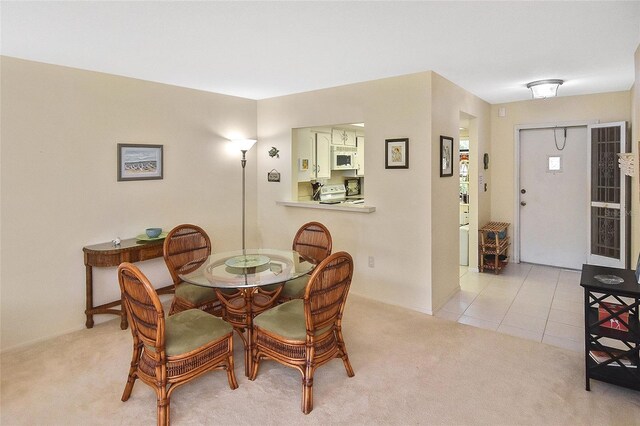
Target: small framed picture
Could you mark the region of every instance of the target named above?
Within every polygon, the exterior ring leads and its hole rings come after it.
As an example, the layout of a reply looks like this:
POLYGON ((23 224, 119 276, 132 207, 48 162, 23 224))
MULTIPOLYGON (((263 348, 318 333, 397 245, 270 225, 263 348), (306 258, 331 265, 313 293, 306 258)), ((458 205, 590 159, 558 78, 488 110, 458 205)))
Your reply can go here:
POLYGON ((637 261, 635 273, 636 281, 639 285, 640 283, 640 252, 637 261))
POLYGON ((440 176, 442 177, 453 176, 453 138, 444 136, 440 136, 440 176))
POLYGON ((409 138, 402 138, 400 139, 386 139, 385 142, 386 146, 385 155, 385 169, 409 169, 409 138))
POLYGON ((348 196, 359 195, 360 193, 360 183, 358 178, 351 178, 349 179, 345 179, 345 183, 346 195, 348 196))
POLYGON ((309 159, 307 158, 300 158, 299 161, 299 171, 308 171, 309 169, 309 159))
POLYGON ((131 144, 117 144, 118 154, 118 170, 117 181, 148 180, 152 180, 163 179, 163 145, 131 144))

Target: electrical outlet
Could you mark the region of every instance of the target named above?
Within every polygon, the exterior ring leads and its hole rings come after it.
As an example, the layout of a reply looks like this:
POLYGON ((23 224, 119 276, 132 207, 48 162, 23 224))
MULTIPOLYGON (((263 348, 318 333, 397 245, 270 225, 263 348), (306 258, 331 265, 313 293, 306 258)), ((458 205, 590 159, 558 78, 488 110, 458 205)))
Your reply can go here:
POLYGON ((368 259, 368 266, 371 268, 373 268, 375 264, 374 258, 373 256, 369 256, 368 259))

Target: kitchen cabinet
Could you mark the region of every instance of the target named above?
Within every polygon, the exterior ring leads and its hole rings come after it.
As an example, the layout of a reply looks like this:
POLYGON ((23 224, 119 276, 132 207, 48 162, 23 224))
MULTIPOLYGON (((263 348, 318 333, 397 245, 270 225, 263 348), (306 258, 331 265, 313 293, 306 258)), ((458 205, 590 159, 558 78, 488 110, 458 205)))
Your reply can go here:
POLYGON ((329 179, 331 176, 331 154, 330 149, 331 139, 331 135, 327 133, 315 133, 315 155, 312 156, 315 169, 315 179, 329 179))
POLYGON ((332 129, 331 142, 333 145, 356 146, 356 136, 355 131, 342 129, 332 129))
POLYGON ((586 390, 590 391, 590 379, 597 380, 633 389, 640 390, 640 327, 639 319, 640 301, 640 289, 633 270, 613 268, 584 264, 582 270, 580 284, 584 289, 585 329, 585 370, 586 390))
POLYGON ((365 144, 364 140, 365 140, 364 136, 356 136, 356 144, 357 148, 356 155, 356 173, 355 171, 357 177, 363 177, 364 175, 365 164, 364 163, 364 154, 365 144))
POLYGON ((298 156, 298 182, 308 182, 313 180, 330 178, 331 172, 330 154, 331 134, 324 132, 316 132, 309 129, 297 129, 295 135, 297 140, 298 156))

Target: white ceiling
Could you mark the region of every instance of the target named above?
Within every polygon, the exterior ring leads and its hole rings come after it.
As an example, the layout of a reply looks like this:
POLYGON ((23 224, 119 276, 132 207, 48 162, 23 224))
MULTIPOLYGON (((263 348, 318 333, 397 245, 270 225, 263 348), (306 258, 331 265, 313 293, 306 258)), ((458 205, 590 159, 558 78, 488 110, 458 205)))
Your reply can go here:
POLYGON ((4 55, 114 74, 254 99, 260 99, 429 70, 434 71, 490 103, 498 103, 530 99, 526 83, 537 79, 560 78, 567 82, 559 89, 559 96, 629 90, 634 80, 634 53, 640 42, 640 1, 614 2, 605 1, 583 2, 374 2, 352 1, 314 2, 152 2, 2 2, 0 6, 1 22, 1 51, 4 55))

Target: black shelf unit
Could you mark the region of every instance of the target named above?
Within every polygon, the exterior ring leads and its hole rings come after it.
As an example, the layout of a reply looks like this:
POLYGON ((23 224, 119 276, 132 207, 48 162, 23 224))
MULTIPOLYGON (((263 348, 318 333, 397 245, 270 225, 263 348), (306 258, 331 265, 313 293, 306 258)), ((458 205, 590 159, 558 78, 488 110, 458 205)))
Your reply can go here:
POLYGON ((580 284, 584 289, 585 327, 585 390, 590 391, 590 378, 640 391, 640 284, 638 284, 633 270, 597 266, 583 264, 580 284), (623 282, 616 284, 604 284, 594 277, 605 275, 612 275, 622 278, 623 282), (619 306, 617 310, 603 308, 603 302, 614 303, 619 306), (626 329, 622 330, 604 326, 612 323, 626 329), (600 355, 600 362, 594 359, 595 354, 600 355))

